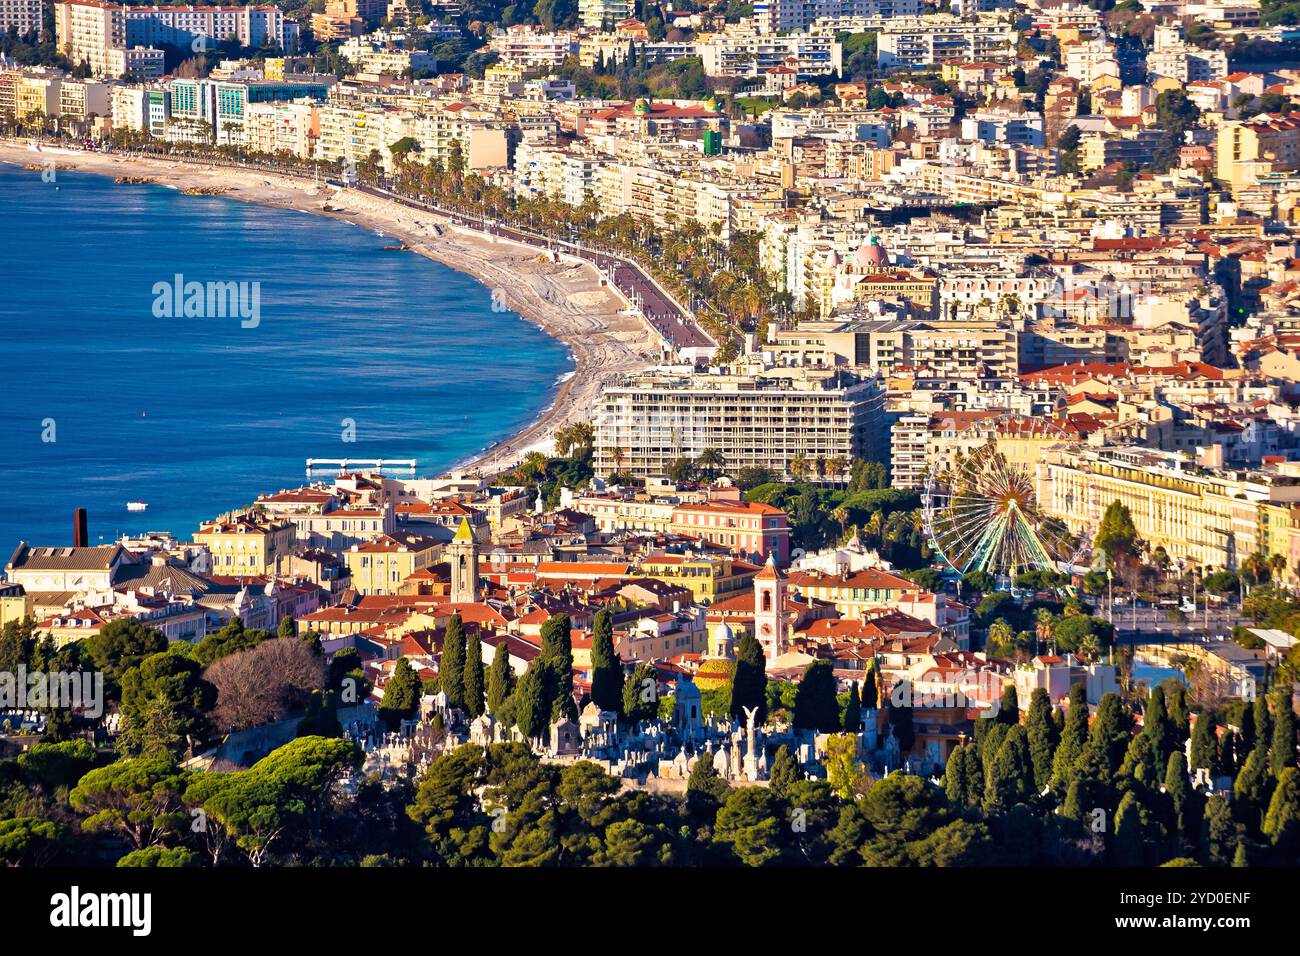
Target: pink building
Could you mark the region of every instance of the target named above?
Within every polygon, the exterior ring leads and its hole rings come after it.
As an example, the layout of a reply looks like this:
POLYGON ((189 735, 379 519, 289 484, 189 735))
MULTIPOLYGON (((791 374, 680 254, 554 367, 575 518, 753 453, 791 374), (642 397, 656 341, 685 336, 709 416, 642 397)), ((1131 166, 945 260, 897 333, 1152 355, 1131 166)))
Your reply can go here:
POLYGON ((673 533, 702 539, 714 545, 725 548, 742 557, 757 556, 760 560, 772 555, 779 566, 789 561, 789 523, 785 512, 770 505, 746 502, 715 502, 679 505, 672 512, 671 529, 673 533))

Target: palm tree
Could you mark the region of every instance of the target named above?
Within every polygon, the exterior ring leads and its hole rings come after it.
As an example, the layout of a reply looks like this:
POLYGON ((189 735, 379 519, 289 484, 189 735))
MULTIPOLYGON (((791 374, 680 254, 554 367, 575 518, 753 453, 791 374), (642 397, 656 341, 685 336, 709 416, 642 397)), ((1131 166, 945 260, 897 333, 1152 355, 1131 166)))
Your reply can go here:
POLYGON ((526 483, 532 483, 542 478, 545 474, 547 459, 545 455, 537 451, 532 451, 526 455, 518 469, 518 476, 526 483))
POLYGON ((1054 616, 1047 608, 1039 608, 1035 615, 1035 632, 1037 640, 1042 644, 1046 645, 1051 641, 1054 629, 1054 616))
POLYGON ((1280 583, 1284 580, 1288 569, 1288 562, 1286 556, 1279 553, 1273 553, 1267 559, 1267 563, 1275 580, 1280 583))
POLYGON ((849 515, 848 509, 842 505, 839 505, 831 511, 830 516, 839 523, 841 532, 841 541, 846 537, 846 522, 849 515))
POLYGON ((725 469, 725 458, 719 449, 711 447, 703 449, 696 460, 696 464, 710 481, 715 478, 725 469))
POLYGON ((1248 580, 1252 586, 1264 583, 1269 578, 1271 571, 1267 560, 1259 552, 1247 556, 1241 563, 1240 569, 1243 580, 1248 580))

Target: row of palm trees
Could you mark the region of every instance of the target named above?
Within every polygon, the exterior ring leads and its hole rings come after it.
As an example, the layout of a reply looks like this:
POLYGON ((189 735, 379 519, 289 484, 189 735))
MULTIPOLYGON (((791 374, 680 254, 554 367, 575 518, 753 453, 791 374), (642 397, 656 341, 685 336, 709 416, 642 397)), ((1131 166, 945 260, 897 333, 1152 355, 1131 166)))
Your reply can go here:
MULTIPOLYGON (((403 140, 394 154, 394 181, 398 189, 440 206, 457 208, 517 227, 605 246, 639 263, 681 301, 693 306, 698 319, 728 352, 734 353, 736 333, 744 329, 762 332, 771 316, 790 307, 789 296, 780 294, 757 260, 757 237, 743 234, 724 242, 718 225, 708 229, 693 219, 672 223, 667 231, 627 213, 601 217, 599 205, 590 193, 578 207, 547 194, 513 197, 509 191, 465 169, 463 161, 452 158, 445 166, 437 157, 421 163, 417 150, 403 140)), ((358 164, 358 177, 367 182, 380 182, 380 158, 376 152, 365 164, 358 164)))

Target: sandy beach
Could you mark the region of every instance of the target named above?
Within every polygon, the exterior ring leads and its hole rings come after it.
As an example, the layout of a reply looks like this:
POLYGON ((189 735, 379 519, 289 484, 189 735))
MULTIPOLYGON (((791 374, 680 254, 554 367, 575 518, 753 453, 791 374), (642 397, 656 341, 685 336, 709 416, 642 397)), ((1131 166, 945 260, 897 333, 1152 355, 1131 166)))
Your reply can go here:
POLYGON ((533 248, 451 224, 447 218, 357 192, 274 174, 161 160, 47 148, 38 153, 19 145, 0 143, 0 161, 23 165, 56 161, 57 167, 118 177, 131 176, 180 189, 218 193, 228 198, 303 211, 351 222, 408 245, 410 250, 477 278, 495 293, 497 302, 535 323, 570 349, 577 367, 573 375, 560 385, 551 405, 530 425, 510 437, 484 435, 484 444, 499 442, 474 459, 456 464, 454 470, 491 475, 511 467, 531 450, 550 451, 555 431, 569 423, 589 419, 593 403, 607 379, 653 365, 658 354, 658 336, 642 318, 623 314, 627 303, 603 281, 594 266, 566 256, 555 262, 533 248))

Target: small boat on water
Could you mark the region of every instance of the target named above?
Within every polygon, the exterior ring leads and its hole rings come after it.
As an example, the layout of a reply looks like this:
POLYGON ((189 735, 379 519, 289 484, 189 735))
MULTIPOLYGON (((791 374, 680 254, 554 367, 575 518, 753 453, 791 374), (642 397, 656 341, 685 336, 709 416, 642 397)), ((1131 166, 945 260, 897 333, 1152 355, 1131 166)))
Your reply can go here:
POLYGON ((383 251, 409 251, 409 247, 404 243, 397 245, 388 245, 383 247, 383 251))
POLYGON ((128 511, 135 512, 142 512, 148 509, 148 504, 141 501, 130 501, 126 506, 128 511))

